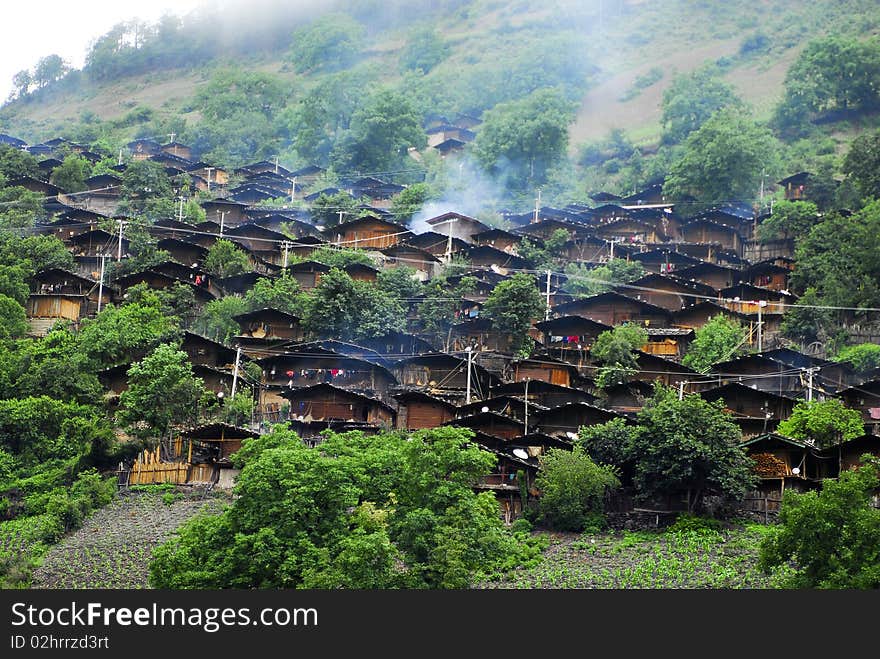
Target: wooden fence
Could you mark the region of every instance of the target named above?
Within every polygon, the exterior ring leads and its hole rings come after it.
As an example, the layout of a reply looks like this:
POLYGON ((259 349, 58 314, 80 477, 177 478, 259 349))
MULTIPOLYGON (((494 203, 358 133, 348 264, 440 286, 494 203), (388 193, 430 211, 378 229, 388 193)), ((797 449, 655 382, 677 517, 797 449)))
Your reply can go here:
POLYGON ((119 474, 119 481, 121 485, 163 484, 210 483, 214 481, 215 471, 214 464, 193 464, 189 462, 190 455, 187 460, 173 461, 163 461, 160 455, 160 447, 154 450, 145 450, 139 454, 130 470, 125 470, 120 463, 119 474))

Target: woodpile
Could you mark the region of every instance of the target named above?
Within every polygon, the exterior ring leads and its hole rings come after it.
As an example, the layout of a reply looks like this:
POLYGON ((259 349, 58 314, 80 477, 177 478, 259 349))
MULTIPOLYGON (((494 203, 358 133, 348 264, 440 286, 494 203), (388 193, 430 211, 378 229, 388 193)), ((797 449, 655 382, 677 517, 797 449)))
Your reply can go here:
POLYGON ((779 477, 787 475, 788 471, 786 463, 771 453, 758 453, 751 456, 755 462, 755 470, 761 477, 779 477))

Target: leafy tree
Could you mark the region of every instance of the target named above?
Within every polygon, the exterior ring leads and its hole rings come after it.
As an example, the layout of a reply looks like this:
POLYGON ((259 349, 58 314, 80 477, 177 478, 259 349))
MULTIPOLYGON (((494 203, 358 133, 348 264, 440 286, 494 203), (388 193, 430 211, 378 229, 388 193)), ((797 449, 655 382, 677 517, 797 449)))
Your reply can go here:
POLYGON ((364 37, 364 27, 349 15, 342 13, 330 13, 322 15, 307 26, 297 30, 293 35, 293 44, 290 54, 290 60, 298 72, 305 72, 311 70, 334 70, 347 67, 354 63, 361 51, 364 37))
POLYGON ((127 372, 128 387, 120 396, 119 422, 133 435, 143 438, 164 438, 171 428, 193 423, 197 420, 198 404, 204 392, 203 382, 192 375, 192 367, 185 352, 178 350, 174 344, 165 343, 157 346, 153 352, 142 360, 133 364, 127 372))
POLYGON ((329 266, 343 269, 351 265, 358 264, 371 266, 375 266, 376 262, 369 255, 366 251, 359 249, 337 248, 326 245, 322 245, 317 249, 313 251, 310 257, 311 259, 329 266))
POLYGON ((0 340, 23 337, 28 330, 28 324, 24 307, 16 300, 4 294, 0 294, 0 340))
POLYGON ((417 276, 417 271, 411 267, 403 265, 380 271, 377 277, 377 284, 380 289, 395 299, 408 302, 421 294, 424 286, 417 276))
POLYGON ((158 300, 148 305, 144 304, 108 305, 93 319, 82 319, 78 336, 81 349, 93 362, 102 366, 111 366, 141 357, 161 343, 174 337, 178 331, 177 319, 167 315, 158 300))
POLYGON ((26 269, 30 276, 40 271, 55 268, 71 270, 74 266, 74 260, 72 255, 61 241, 54 236, 39 235, 35 236, 19 236, 9 232, 0 231, 0 263, 11 265, 17 264, 26 269))
POLYGON ((348 171, 354 169, 362 171, 382 171, 393 170, 407 161, 409 148, 423 149, 428 141, 421 123, 422 117, 412 99, 407 94, 389 89, 383 89, 372 94, 363 105, 357 108, 352 116, 349 131, 336 144, 331 159, 337 171, 348 171))
POLYGON ((305 293, 301 290, 298 282, 285 271, 279 277, 272 279, 264 277, 258 278, 254 285, 245 295, 244 300, 249 310, 256 310, 266 308, 272 308, 299 316, 301 316, 305 302, 305 293))
POLYGON ((161 199, 169 199, 172 195, 172 187, 168 176, 160 163, 149 160, 137 160, 128 164, 122 175, 121 196, 122 201, 119 208, 120 212, 130 212, 135 214, 145 211, 148 200, 161 199))
POLYGON ((615 258, 600 266, 592 267, 576 262, 569 262, 565 267, 566 280, 562 287, 566 291, 578 297, 587 297, 612 290, 615 285, 622 284, 641 278, 645 272, 641 262, 615 258))
POLYGON ((537 287, 533 276, 518 272, 510 278, 497 284, 488 297, 483 306, 484 315, 491 320, 496 331, 511 336, 511 350, 518 353, 527 343, 528 331, 534 320, 541 317, 545 306, 537 287))
POLYGON ((790 308, 784 313, 780 329, 781 335, 803 342, 807 343, 819 340, 827 341, 836 326, 832 311, 821 308, 815 305, 823 305, 824 301, 815 287, 808 287, 798 301, 798 307, 790 308))
POLYGON ((427 26, 417 30, 411 34, 401 52, 400 59, 403 70, 416 71, 426 74, 450 55, 450 47, 433 27, 427 26))
POLYGON ((381 336, 393 331, 403 331, 405 312, 400 302, 370 283, 353 280, 347 273, 335 267, 323 276, 304 305, 303 326, 315 337, 328 337, 346 341, 381 336))
POLYGON ((75 154, 68 154, 64 159, 61 164, 53 169, 50 177, 50 181, 66 192, 78 192, 85 189, 85 181, 90 175, 91 165, 89 161, 82 157, 75 154))
POLYGON ((0 264, 0 294, 3 294, 13 299, 23 306, 26 304, 30 293, 30 289, 28 285, 27 280, 30 276, 28 269, 18 262, 13 264, 0 264))
POLYGON ((722 401, 708 402, 696 394, 686 395, 680 401, 674 389, 657 384, 653 395, 638 414, 639 435, 631 453, 634 464, 633 481, 638 497, 643 500, 686 493, 689 512, 700 511, 705 495, 715 495, 734 499, 741 498, 755 482, 751 461, 740 446, 741 431, 726 412, 722 401))
POLYGON ((564 97, 558 89, 540 89, 522 99, 499 104, 486 112, 473 146, 475 156, 484 169, 503 181, 509 189, 522 190, 544 183, 547 179, 547 173, 552 167, 563 159, 568 145, 568 126, 574 116, 574 105, 564 97))
POLYGON ((413 217, 424 205, 424 204, 435 196, 435 192, 429 184, 425 183, 416 183, 409 186, 392 198, 391 212, 396 222, 406 225, 413 217))
POLYGON ((709 320, 704 326, 696 330, 694 340, 688 348, 687 352, 682 360, 682 364, 702 373, 708 373, 714 364, 725 361, 745 352, 744 346, 748 336, 747 330, 739 322, 722 315, 717 315, 709 320))
POLYGON ((30 72, 26 69, 18 71, 14 74, 12 80, 13 90, 10 95, 10 100, 16 97, 20 99, 24 98, 29 93, 33 80, 30 72))
POLYGON ((457 285, 453 286, 447 281, 446 277, 441 276, 433 278, 426 283, 423 290, 425 298, 417 307, 417 316, 422 327, 426 333, 435 337, 445 339, 451 326, 455 321, 455 312, 460 306, 462 297, 472 292, 476 286, 476 278, 467 276, 462 277, 457 285))
POLYGON ((764 242, 780 239, 798 238, 805 235, 819 222, 817 205, 807 201, 790 201, 784 200, 776 203, 773 207, 772 214, 758 226, 757 233, 760 240, 764 242))
POLYGON ((768 574, 787 566, 782 585, 791 588, 880 589, 880 510, 872 505, 872 495, 880 480, 877 459, 866 455, 858 468, 842 472, 839 478, 823 480, 821 492, 796 493, 790 490, 785 492, 779 515, 779 524, 771 527, 760 548, 760 567, 768 574))
POLYGON ((716 112, 724 108, 741 108, 743 104, 731 85, 720 79, 718 70, 713 67, 704 67, 690 73, 676 75, 668 88, 664 91, 661 105, 662 111, 661 122, 664 128, 664 141, 672 143, 679 143, 700 127, 716 112))
POLYGON ((560 255, 563 248, 570 238, 570 234, 564 229, 555 229, 541 246, 527 238, 523 239, 518 250, 519 256, 527 260, 536 269, 542 270, 554 269, 561 259, 560 255))
POLYGON ((777 170, 779 143, 769 131, 740 112, 724 109, 715 113, 697 130, 689 135, 683 146, 682 155, 674 161, 664 184, 664 193, 675 200, 690 196, 699 201, 694 210, 731 200, 753 200, 758 189, 762 172, 772 173, 777 170))
POLYGON ((250 310, 248 303, 240 296, 230 295, 208 302, 194 322, 194 329, 205 336, 221 343, 229 343, 232 337, 239 333, 240 327, 237 322, 233 320, 234 316, 244 313, 250 310))
POLYGON ((803 123, 817 115, 834 111, 859 109, 864 110, 876 107, 880 90, 880 44, 876 39, 862 40, 852 37, 831 36, 813 40, 806 46, 786 73, 784 98, 776 110, 775 121, 781 128, 795 132, 803 132, 803 123))
POLYGON ((0 189, 0 229, 7 228, 33 228, 37 219, 46 215, 43 205, 43 197, 38 193, 32 192, 21 186, 13 186, 0 189))
POLYGON ((855 182, 856 186, 863 197, 880 198, 880 129, 871 133, 864 133, 856 137, 851 144, 843 162, 842 171, 855 182))
POLYGON ((10 145, 2 144, 0 147, 0 175, 7 180, 19 177, 38 177, 40 171, 37 158, 25 151, 15 148, 10 145))
POLYGON ((551 449, 541 457, 539 473, 535 485, 542 492, 539 501, 539 519, 555 530, 580 532, 589 527, 604 527, 603 504, 606 491, 620 486, 619 480, 609 468, 597 465, 579 445, 572 450, 551 449))
POLYGON ((204 267, 206 271, 220 278, 224 278, 248 272, 251 268, 247 254, 233 242, 225 239, 218 239, 210 248, 204 260, 204 267))
POLYGON ((258 114, 270 117, 283 108, 289 89, 280 77, 269 73, 231 68, 221 70, 214 74, 209 83, 200 89, 195 96, 194 100, 197 107, 206 119, 216 122, 231 119, 237 120, 244 117, 251 118, 258 114))
POLYGON ((862 344, 847 346, 841 349, 831 360, 848 364, 860 374, 866 374, 880 367, 880 345, 872 343, 862 343, 862 344))
POLYGON ((354 218, 359 214, 359 202, 346 192, 342 191, 330 195, 323 193, 318 196, 312 204, 309 211, 312 219, 316 226, 331 227, 354 218))
POLYGON ((634 444, 638 439, 638 427, 628 424, 624 418, 615 418, 607 423, 579 427, 577 443, 596 463, 616 468, 622 474, 629 470, 631 463, 631 456, 634 444))
POLYGON ((59 55, 52 54, 47 56, 40 58, 34 70, 33 77, 33 82, 40 88, 44 87, 62 78, 70 69, 59 55))
POLYGON ((796 404, 790 416, 779 424, 777 432, 787 436, 811 442, 822 449, 859 436, 865 433, 861 414, 856 410, 848 408, 838 399, 829 399, 824 401, 803 401, 796 404))
POLYGON ((223 514, 191 520, 178 536, 156 550, 150 569, 150 584, 155 587, 188 588, 272 588, 460 588, 468 586, 479 572, 521 560, 522 546, 504 527, 491 493, 476 494, 472 486, 490 470, 495 458, 471 443, 472 432, 466 429, 442 428, 414 432, 408 442, 401 434, 326 433, 320 448, 307 448, 291 430, 276 426, 270 433, 246 442, 234 461, 243 467, 236 486, 236 500, 223 514))
POLYGON ((634 351, 640 349, 648 340, 647 330, 637 325, 627 323, 606 331, 599 334, 590 351, 591 357, 601 365, 597 372, 597 384, 603 388, 622 382, 637 371, 637 357, 634 351))

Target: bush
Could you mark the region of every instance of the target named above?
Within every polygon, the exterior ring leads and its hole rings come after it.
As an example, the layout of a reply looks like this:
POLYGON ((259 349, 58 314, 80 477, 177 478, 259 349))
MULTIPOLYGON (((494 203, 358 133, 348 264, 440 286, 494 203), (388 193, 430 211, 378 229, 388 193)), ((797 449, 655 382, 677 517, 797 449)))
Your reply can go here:
POLYGON ((708 518, 686 513, 680 513, 675 522, 667 528, 667 532, 671 533, 686 532, 686 533, 713 534, 721 531, 721 524, 719 520, 708 518))
POLYGON ((603 513, 604 496, 607 489, 619 487, 619 479, 607 468, 596 464, 582 448, 576 447, 572 452, 562 449, 550 449, 542 458, 536 485, 541 492, 539 504, 539 520, 554 529, 565 531, 581 531, 588 525, 594 526, 603 513))

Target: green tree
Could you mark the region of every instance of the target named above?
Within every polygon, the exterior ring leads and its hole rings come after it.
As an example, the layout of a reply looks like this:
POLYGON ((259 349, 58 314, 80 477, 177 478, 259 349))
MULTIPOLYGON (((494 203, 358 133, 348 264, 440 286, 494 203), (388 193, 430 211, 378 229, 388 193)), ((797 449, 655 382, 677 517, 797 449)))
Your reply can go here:
POLYGON ((839 399, 829 399, 824 401, 803 401, 796 404, 791 415, 780 423, 777 430, 780 434, 814 443, 818 447, 825 448, 864 434, 864 425, 859 411, 846 407, 839 399))
POLYGON ((607 491, 621 486, 619 480, 609 468, 597 465, 579 445, 572 450, 551 449, 541 457, 539 470, 535 485, 541 492, 539 503, 539 520, 556 530, 580 532, 589 527, 604 527, 604 497, 607 491))
POLYGON ((142 438, 165 438, 171 428, 194 423, 198 417, 198 404, 204 392, 203 382, 194 376, 186 353, 178 349, 175 344, 166 343, 160 345, 141 361, 132 364, 127 373, 128 387, 120 396, 120 407, 117 417, 121 425, 125 426, 130 434, 142 438))
POLYGON ((318 196, 312 204, 309 210, 310 215, 316 226, 331 227, 335 226, 341 222, 345 222, 355 218, 359 212, 359 202, 344 190, 330 195, 323 193, 318 196))
POLYGON ((424 298, 417 308, 417 315, 420 324, 426 333, 437 339, 446 339, 448 331, 456 319, 454 314, 460 307, 462 297, 474 291, 476 286, 476 278, 467 276, 462 277, 456 286, 451 285, 445 277, 441 276, 433 278, 426 283, 423 290, 424 298))
POLYGON ((7 180, 19 177, 38 177, 40 170, 37 158, 30 153, 3 143, 0 147, 0 175, 7 180))
POLYGON ((815 203, 804 201, 791 201, 783 200, 774 204, 772 212, 758 227, 757 232, 758 238, 763 242, 781 239, 798 238, 807 234, 819 221, 818 209, 815 203))
POLYGON ((494 328, 499 332, 511 336, 511 350, 517 354, 528 342, 528 331, 534 321, 542 316, 545 304, 536 285, 534 277, 523 273, 518 273, 501 282, 491 291, 483 306, 484 315, 491 320, 494 328))
POLYGON ((38 193, 32 192, 21 186, 13 186, 0 189, 0 229, 33 229, 37 220, 45 216, 42 196, 38 193))
POLYGON ((62 78, 70 69, 59 55, 54 54, 40 58, 34 70, 33 77, 33 82, 40 88, 44 87, 62 78))
POLYGON ((686 494, 688 512, 701 511, 704 496, 715 495, 733 499, 741 498, 755 482, 751 461, 740 446, 742 432, 725 411, 723 401, 708 402, 696 394, 685 395, 680 401, 672 388, 656 384, 655 392, 637 416, 639 431, 638 441, 633 444, 631 455, 634 465, 633 482, 639 499, 648 501, 658 497, 686 494))
POLYGON ((813 40, 805 47, 786 73, 783 98, 776 110, 775 121, 780 128, 797 133, 803 132, 803 124, 821 114, 834 111, 874 109, 880 99, 880 43, 875 39, 865 40, 834 35, 813 40))
POLYGON ((712 318, 702 327, 696 330, 695 337, 682 360, 682 364, 702 373, 708 373, 714 364, 731 359, 747 351, 744 347, 748 337, 748 332, 739 322, 719 314, 712 318))
POLYGON ((23 69, 14 74, 12 80, 13 90, 10 94, 9 101, 16 97, 22 99, 29 93, 33 80, 30 71, 23 69))
POLYGON ((168 176, 160 163, 149 160, 137 160, 129 163, 122 175, 120 212, 128 212, 134 214, 139 214, 147 208, 148 201, 158 199, 169 199, 172 195, 172 187, 168 176))
POLYGON ((856 186, 863 197, 880 198, 880 130, 859 135, 853 140, 843 162, 842 172, 855 182, 856 186))
POLYGON ((20 263, 12 264, 0 264, 0 294, 3 294, 13 299, 23 306, 26 304, 30 293, 30 289, 27 280, 30 276, 27 268, 20 263))
POLYGON ((117 365, 134 359, 138 359, 164 341, 174 338, 179 330, 177 319, 167 315, 161 304, 157 300, 151 304, 127 304, 122 306, 108 305, 93 319, 83 319, 78 335, 79 343, 84 354, 95 363, 104 366, 117 365))
POLYGON ((69 154, 64 159, 61 164, 53 169, 50 177, 50 181, 66 192, 78 192, 84 190, 86 186, 85 181, 91 174, 91 165, 89 161, 82 157, 75 154, 69 154))
POLYGON ((422 117, 410 96, 403 92, 387 89, 382 89, 372 94, 352 115, 349 131, 337 142, 331 157, 335 170, 348 171, 354 169, 362 171, 387 171, 396 169, 403 163, 409 163, 408 150, 412 148, 420 150, 426 146, 427 138, 421 123, 422 117))
POLYGON ((743 104, 731 85, 722 80, 717 69, 711 66, 701 68, 690 73, 676 75, 668 88, 664 91, 661 106, 662 111, 661 122, 664 128, 664 141, 671 143, 679 143, 700 127, 717 111, 724 108, 741 108, 743 104))
POLYGON ((16 300, 4 294, 0 294, 0 340, 23 337, 29 328, 24 307, 16 300))
POLYGON ((564 229, 555 229, 541 246, 527 238, 523 239, 518 249, 518 254, 529 262, 533 268, 541 270, 555 269, 562 259, 561 255, 563 247, 571 239, 568 231, 564 229))
POLYGON ((787 566, 782 585, 791 588, 880 589, 880 511, 872 505, 872 495, 878 485, 880 468, 875 458, 864 456, 862 465, 855 469, 842 472, 839 478, 823 480, 821 492, 813 491, 801 494, 789 490, 785 492, 779 515, 779 524, 771 527, 760 548, 760 567, 768 574, 787 566))
POLYGON ((218 239, 208 251, 203 264, 206 271, 220 278, 224 278, 248 272, 251 268, 247 254, 233 242, 225 239, 218 239))
POLYGON ((831 359, 834 361, 849 364, 854 370, 861 374, 866 374, 880 367, 880 345, 872 343, 863 343, 844 347, 831 359))
POLYGON ((72 270, 74 266, 74 260, 72 255, 61 241, 54 236, 39 235, 35 236, 22 236, 9 232, 0 231, 0 263, 11 265, 17 264, 26 269, 30 276, 40 271, 55 268, 72 270))
POLYGON ((411 267, 403 265, 380 271, 377 277, 377 287, 395 299, 408 302, 421 294, 424 286, 417 276, 417 271, 411 267))
POLYGON ((420 72, 426 74, 449 56, 451 50, 449 45, 432 26, 427 26, 418 29, 411 34, 401 52, 400 59, 401 66, 404 70, 420 72))
POLYGON ((606 331, 599 334, 590 351, 591 356, 600 366, 597 372, 596 382, 602 389, 624 381, 637 371, 637 358, 635 351, 641 348, 647 341, 648 335, 645 329, 637 325, 627 323, 606 331))
POLYGON ((638 427, 629 424, 624 418, 615 418, 607 423, 579 427, 577 443, 596 463, 610 466, 619 469, 622 473, 630 466, 634 443, 638 440, 638 427))
POLYGON ((578 297, 587 297, 612 290, 615 285, 627 283, 640 278, 645 274, 644 268, 640 262, 615 258, 602 265, 593 267, 577 262, 570 262, 565 265, 566 280, 562 287, 566 291, 578 297))
POLYGON ((310 257, 313 260, 335 268, 343 269, 351 265, 360 264, 376 267, 376 263, 370 255, 364 250, 332 247, 327 245, 322 245, 313 251, 310 257))
POLYGON ((762 173, 775 173, 778 168, 779 143, 768 130, 740 112, 724 109, 715 113, 697 130, 689 135, 683 146, 682 154, 672 164, 664 185, 664 193, 675 201, 690 196, 698 201, 693 210, 732 200, 751 201, 756 197, 762 173))
POLYGON ((349 15, 344 13, 329 13, 321 16, 308 25, 295 31, 292 38, 293 43, 289 58, 298 72, 305 72, 311 70, 335 70, 348 67, 356 61, 362 49, 365 32, 364 27, 349 15))
POLYGON ((345 341, 382 336, 392 331, 404 330, 405 311, 401 303, 377 287, 367 282, 353 280, 347 273, 335 267, 323 276, 304 305, 303 326, 315 337, 339 339, 345 341))
POLYGON ((280 310, 301 317, 304 307, 306 294, 301 290, 299 284, 286 270, 279 277, 272 279, 264 277, 257 279, 252 288, 246 292, 244 300, 249 310, 255 310, 269 308, 280 310))
POLYGON ((194 322, 194 329, 205 336, 221 343, 229 343, 232 337, 240 333, 240 326, 233 318, 250 310, 248 302, 240 296, 230 295, 208 302, 194 322))
POLYGON ((547 178, 547 172, 564 158, 569 138, 568 127, 574 115, 574 105, 557 89, 540 89, 521 99, 498 104, 486 112, 473 145, 475 156, 484 169, 505 182, 509 189, 522 190, 544 183, 547 178))
POLYGON ((412 218, 424 205, 428 201, 437 195, 428 183, 416 183, 407 187, 402 191, 393 197, 390 210, 396 222, 405 226, 412 218))

